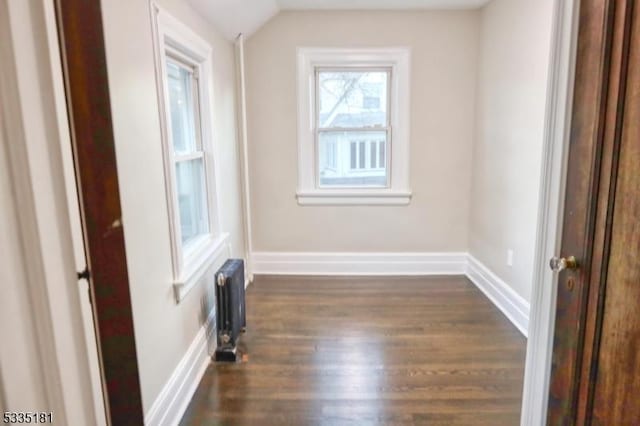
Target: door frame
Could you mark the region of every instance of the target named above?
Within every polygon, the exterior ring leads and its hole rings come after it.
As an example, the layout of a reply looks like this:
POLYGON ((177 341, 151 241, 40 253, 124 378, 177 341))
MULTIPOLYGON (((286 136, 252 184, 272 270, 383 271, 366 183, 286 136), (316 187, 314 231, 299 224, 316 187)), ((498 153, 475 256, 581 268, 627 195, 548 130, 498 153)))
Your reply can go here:
POLYGON ((136 345, 120 197, 120 186, 118 176, 103 24, 101 0, 54 0, 60 58, 65 86, 66 103, 81 217, 86 264, 85 277, 88 282, 98 350, 107 423, 117 425, 144 424, 144 415, 136 345))
POLYGON ((579 7, 580 0, 555 0, 550 54, 540 188, 534 271, 532 279, 531 312, 529 324, 522 403, 521 426, 538 426, 546 424, 556 308, 556 297, 558 277, 549 269, 548 260, 559 252, 561 242, 572 109, 578 29, 579 7))
POLYGON ((80 289, 78 283, 64 173, 63 147, 70 142, 65 138, 66 112, 59 104, 62 84, 53 0, 39 2, 0 1, 0 86, 0 150, 8 165, 6 172, 11 192, 3 201, 1 216, 13 216, 15 227, 15 245, 4 246, 13 256, 3 257, 3 267, 17 272, 20 279, 2 283, 10 288, 5 291, 24 294, 23 328, 13 336, 12 324, 7 324, 10 336, 21 343, 13 348, 14 356, 7 360, 12 368, 6 369, 0 377, 3 409, 15 411, 25 407, 15 407, 10 389, 23 389, 18 399, 28 401, 33 411, 51 411, 55 424, 97 424, 102 415, 92 399, 91 365, 83 322, 80 289), (31 371, 40 382, 27 384, 28 377, 10 377, 23 370, 31 371), (34 357, 20 356, 23 347, 34 357))
MULTIPOLYGON (((120 208, 102 26, 100 2, 75 0, 31 2, 0 1, 0 33, 7 42, 0 45, 0 155, 9 165, 5 175, 10 189, 3 196, 2 220, 16 225, 15 244, 4 246, 10 254, 8 267, 21 278, 10 282, 23 296, 28 332, 14 335, 35 357, 9 357, 1 361, 33 372, 39 381, 31 381, 17 401, 27 401, 33 410, 52 412, 55 424, 143 424, 143 414, 122 227, 119 218, 120 208), (82 300, 86 292, 86 281, 78 279, 73 222, 79 202, 69 190, 66 162, 73 146, 79 179, 88 193, 81 199, 90 274, 92 299, 98 342, 85 335, 82 300), (95 402, 91 372, 99 368, 103 381, 96 398, 104 398, 104 405, 95 402), (108 203, 95 202, 104 194, 108 203)), ((26 386, 15 374, 2 374, 0 386, 3 409, 18 411, 24 408, 12 405, 13 397, 7 390, 26 386)))

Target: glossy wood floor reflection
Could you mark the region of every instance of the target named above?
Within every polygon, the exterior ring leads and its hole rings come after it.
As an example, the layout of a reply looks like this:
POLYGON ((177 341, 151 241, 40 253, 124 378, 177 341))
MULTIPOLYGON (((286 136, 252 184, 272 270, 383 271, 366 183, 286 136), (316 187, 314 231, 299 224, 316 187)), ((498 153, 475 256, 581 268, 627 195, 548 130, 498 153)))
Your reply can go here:
POLYGON ((509 426, 519 424, 526 340, 477 288, 464 277, 342 278, 260 276, 249 288, 247 294, 248 331, 242 338, 242 350, 248 354, 247 362, 232 364, 212 364, 207 370, 182 421, 182 425, 386 425, 397 424, 509 426))

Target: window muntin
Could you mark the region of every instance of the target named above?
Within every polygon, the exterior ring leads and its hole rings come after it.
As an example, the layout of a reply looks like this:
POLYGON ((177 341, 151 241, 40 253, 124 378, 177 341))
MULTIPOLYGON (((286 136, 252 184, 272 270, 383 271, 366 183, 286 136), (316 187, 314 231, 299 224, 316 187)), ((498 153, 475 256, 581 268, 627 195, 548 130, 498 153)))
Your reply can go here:
POLYGON ((200 239, 208 235, 210 231, 209 222, 209 210, 206 180, 205 153, 203 148, 200 125, 200 115, 201 107, 199 99, 199 91, 197 71, 196 67, 167 53, 165 60, 169 109, 170 129, 170 143, 173 153, 175 184, 175 193, 179 223, 180 241, 183 247, 183 258, 187 255, 191 246, 200 239))
POLYGON ((387 152, 391 137, 389 98, 391 68, 374 68, 350 67, 341 69, 317 68, 315 74, 316 83, 315 88, 316 109, 315 114, 316 131, 317 169, 317 185, 321 188, 331 187, 338 188, 385 188, 389 186, 389 168, 386 160, 379 163, 378 158, 384 159, 385 155, 379 156, 378 152, 387 152), (381 149, 379 143, 384 144, 381 149))

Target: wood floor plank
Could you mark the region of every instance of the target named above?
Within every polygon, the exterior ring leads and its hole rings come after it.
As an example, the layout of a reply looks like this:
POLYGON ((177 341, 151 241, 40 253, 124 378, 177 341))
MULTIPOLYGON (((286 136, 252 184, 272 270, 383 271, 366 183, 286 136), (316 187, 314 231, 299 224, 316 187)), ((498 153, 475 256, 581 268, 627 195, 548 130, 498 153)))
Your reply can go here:
POLYGON ((181 425, 475 425, 507 426, 519 424, 526 341, 518 331, 476 287, 463 276, 431 277, 302 277, 258 276, 247 292, 248 331, 241 339, 240 350, 248 355, 248 362, 232 364, 210 364, 182 420, 181 425))

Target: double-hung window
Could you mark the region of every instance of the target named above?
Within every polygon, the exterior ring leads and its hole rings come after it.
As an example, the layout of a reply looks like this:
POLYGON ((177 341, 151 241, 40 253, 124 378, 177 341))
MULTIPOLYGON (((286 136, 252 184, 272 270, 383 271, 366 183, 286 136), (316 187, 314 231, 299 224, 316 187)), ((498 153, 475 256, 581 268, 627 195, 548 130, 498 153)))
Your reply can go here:
POLYGON ((169 104, 171 155, 175 177, 175 193, 179 225, 175 231, 180 234, 180 242, 185 255, 197 244, 199 240, 206 237, 210 232, 209 215, 209 204, 207 199, 205 153, 202 143, 202 134, 200 126, 200 105, 197 69, 190 64, 168 54, 165 58, 167 81, 167 87, 169 104))
POLYGON ((165 166, 165 179, 172 252, 175 294, 178 301, 203 277, 205 273, 221 256, 226 246, 227 234, 222 233, 220 229, 215 182, 211 110, 211 50, 208 44, 188 28, 154 5, 156 38, 156 65, 165 166))
POLYGON ((334 49, 300 48, 298 52, 298 163, 299 176, 297 196, 299 204, 407 204, 411 196, 409 185, 409 53, 407 49, 334 49))

